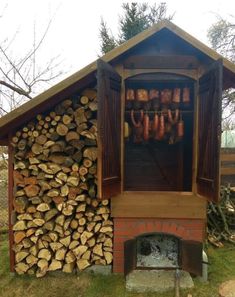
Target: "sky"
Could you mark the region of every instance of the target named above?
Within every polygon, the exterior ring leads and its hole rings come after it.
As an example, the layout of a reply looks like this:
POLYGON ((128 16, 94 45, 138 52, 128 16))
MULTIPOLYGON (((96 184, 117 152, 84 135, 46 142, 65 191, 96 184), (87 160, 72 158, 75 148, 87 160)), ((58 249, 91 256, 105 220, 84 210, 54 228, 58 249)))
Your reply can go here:
MULTIPOLYGON (((64 76, 67 76, 80 69, 97 58, 100 53, 99 40, 99 30, 101 17, 103 17, 114 34, 118 33, 117 23, 122 11, 121 6, 123 2, 132 2, 118 0, 114 1, 102 0, 96 1, 86 0, 84 1, 76 0, 0 0, 0 44, 6 40, 11 44, 9 48, 13 56, 22 56, 32 47, 34 27, 36 34, 38 40, 43 33, 50 19, 52 19, 52 23, 43 45, 37 57, 38 65, 42 65, 52 57, 59 56, 58 61, 61 61, 61 66, 64 71, 64 76)), ((166 0, 168 10, 170 14, 174 13, 174 17, 173 22, 203 42, 208 44, 207 35, 207 30, 216 19, 221 16, 227 19, 231 19, 233 14, 235 17, 235 0, 199 0, 195 1, 185 0, 166 0)), ((152 4, 157 1, 147 1, 152 4)))

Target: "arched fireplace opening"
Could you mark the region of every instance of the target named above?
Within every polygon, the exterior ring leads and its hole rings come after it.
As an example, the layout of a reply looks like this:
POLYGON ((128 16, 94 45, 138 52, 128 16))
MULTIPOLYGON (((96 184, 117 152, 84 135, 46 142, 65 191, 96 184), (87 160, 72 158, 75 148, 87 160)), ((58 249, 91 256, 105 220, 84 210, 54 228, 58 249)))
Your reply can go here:
POLYGON ((134 238, 124 242, 124 274, 126 275, 133 270, 160 269, 170 270, 171 269, 181 269, 196 275, 202 275, 202 243, 197 241, 189 240, 185 240, 172 234, 164 233, 147 233, 141 234, 134 238))
POLYGON ((150 268, 164 269, 171 268, 175 268, 179 267, 179 244, 180 240, 177 236, 161 233, 154 233, 150 234, 146 234, 136 237, 136 268, 143 268, 141 267, 150 268))

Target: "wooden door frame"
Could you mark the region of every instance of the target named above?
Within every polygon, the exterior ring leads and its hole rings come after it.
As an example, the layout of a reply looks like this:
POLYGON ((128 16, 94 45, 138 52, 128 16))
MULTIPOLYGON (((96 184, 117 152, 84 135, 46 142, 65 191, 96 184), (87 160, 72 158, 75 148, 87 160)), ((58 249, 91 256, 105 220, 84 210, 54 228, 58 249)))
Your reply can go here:
POLYGON ((193 70, 184 69, 126 69, 124 68, 123 64, 119 64, 114 67, 119 74, 122 78, 121 91, 121 147, 121 193, 124 194, 124 182, 125 174, 124 169, 125 149, 124 132, 125 110, 125 80, 139 74, 155 73, 174 74, 184 76, 195 81, 194 84, 194 111, 193 115, 194 117, 193 126, 194 124, 193 131, 192 158, 192 192, 196 194, 196 184, 197 162, 197 149, 198 129, 197 125, 198 121, 198 87, 199 73, 199 69, 191 69, 193 70))

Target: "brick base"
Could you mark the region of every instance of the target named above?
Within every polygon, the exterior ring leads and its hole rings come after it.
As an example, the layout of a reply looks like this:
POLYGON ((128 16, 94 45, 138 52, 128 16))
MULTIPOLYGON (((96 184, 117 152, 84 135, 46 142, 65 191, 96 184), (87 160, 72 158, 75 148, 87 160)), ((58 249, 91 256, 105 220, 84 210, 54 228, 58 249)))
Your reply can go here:
POLYGON ((198 219, 191 220, 187 219, 173 219, 139 218, 114 218, 114 237, 113 260, 113 272, 118 273, 124 273, 124 242, 137 236, 149 233, 164 233, 174 235, 180 238, 187 240, 194 240, 202 242, 205 237, 205 221, 198 219))

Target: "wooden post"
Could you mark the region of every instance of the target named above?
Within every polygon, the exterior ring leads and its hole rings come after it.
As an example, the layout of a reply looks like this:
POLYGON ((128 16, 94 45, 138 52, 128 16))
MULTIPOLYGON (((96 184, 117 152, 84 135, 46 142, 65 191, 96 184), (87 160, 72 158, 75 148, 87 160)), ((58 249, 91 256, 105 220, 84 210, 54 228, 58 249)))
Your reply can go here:
POLYGON ((9 240, 9 246, 10 266, 10 271, 13 272, 14 272, 15 261, 15 257, 13 249, 14 240, 13 235, 12 213, 13 211, 13 186, 14 188, 13 179, 13 148, 10 142, 10 138, 9 136, 8 151, 8 206, 9 224, 8 228, 9 240))

